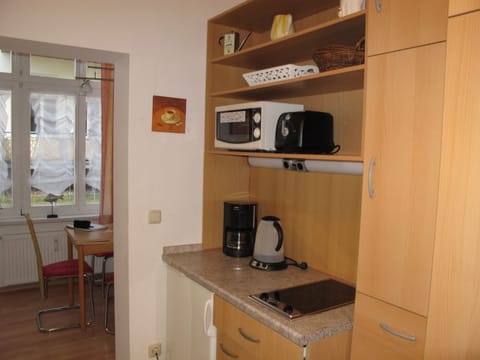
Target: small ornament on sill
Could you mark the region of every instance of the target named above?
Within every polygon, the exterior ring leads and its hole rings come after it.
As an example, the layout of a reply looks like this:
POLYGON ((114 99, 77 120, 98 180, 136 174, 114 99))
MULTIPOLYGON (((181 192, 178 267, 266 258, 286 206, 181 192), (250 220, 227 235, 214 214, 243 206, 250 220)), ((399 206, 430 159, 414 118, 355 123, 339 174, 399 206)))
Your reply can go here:
POLYGON ((273 22, 272 24, 270 36, 271 40, 275 40, 295 32, 295 28, 293 22, 293 18, 291 14, 279 14, 274 16, 273 22))
POLYGON ((54 205, 59 199, 63 199, 63 195, 55 195, 51 193, 49 193, 44 199, 44 201, 49 202, 51 205, 51 214, 47 215, 47 218, 56 218, 59 216, 56 214, 54 214, 53 209, 54 205))

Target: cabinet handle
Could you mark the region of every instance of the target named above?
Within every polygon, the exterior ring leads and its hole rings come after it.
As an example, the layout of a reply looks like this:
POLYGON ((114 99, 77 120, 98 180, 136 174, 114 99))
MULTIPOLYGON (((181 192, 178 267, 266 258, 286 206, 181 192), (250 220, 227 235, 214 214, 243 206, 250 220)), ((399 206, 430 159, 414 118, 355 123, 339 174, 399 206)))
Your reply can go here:
POLYGON ((238 358, 239 356, 235 354, 232 353, 226 349, 222 343, 220 343, 220 347, 223 353, 225 354, 229 357, 234 358, 238 358))
POLYGON ((379 325, 381 329, 385 331, 390 334, 405 340, 413 342, 416 342, 416 337, 411 335, 408 335, 400 333, 386 325, 387 324, 380 323, 379 325))
POLYGON ((242 328, 238 328, 238 330, 241 336, 247 340, 254 343, 260 343, 260 340, 258 339, 253 338, 248 335, 244 332, 242 328))
POLYGON ((375 7, 377 12, 381 12, 382 11, 382 7, 381 0, 375 0, 375 7))
POLYGON ((216 328, 213 323, 213 299, 211 298, 206 301, 204 308, 204 313, 203 324, 204 334, 210 337, 215 337, 217 332, 216 328))
POLYGON ((374 194, 373 181, 373 173, 376 163, 374 158, 372 158, 369 163, 368 176, 368 193, 370 198, 373 198, 374 194))

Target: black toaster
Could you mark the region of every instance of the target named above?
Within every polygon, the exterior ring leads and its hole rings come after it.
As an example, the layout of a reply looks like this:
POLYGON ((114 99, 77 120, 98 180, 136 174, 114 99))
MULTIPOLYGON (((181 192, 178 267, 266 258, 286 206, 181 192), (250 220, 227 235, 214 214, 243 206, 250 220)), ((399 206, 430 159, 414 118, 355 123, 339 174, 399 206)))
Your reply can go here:
POLYGON ((313 111, 299 111, 297 112, 290 112, 282 113, 277 122, 276 128, 275 147, 278 152, 292 153, 330 154, 339 151, 339 146, 334 144, 333 135, 333 117, 330 113, 313 111))

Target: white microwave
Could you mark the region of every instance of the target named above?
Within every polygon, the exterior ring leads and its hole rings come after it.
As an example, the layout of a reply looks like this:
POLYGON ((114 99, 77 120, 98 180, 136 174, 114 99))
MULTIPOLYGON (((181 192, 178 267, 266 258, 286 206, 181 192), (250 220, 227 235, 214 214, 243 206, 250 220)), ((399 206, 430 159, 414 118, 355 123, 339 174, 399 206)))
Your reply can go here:
POLYGON ((236 150, 248 150, 275 151, 275 137, 277 121, 281 114, 286 112, 303 111, 305 106, 297 104, 263 101, 256 101, 247 103, 219 106, 215 108, 215 122, 216 126, 215 147, 220 148, 236 150))

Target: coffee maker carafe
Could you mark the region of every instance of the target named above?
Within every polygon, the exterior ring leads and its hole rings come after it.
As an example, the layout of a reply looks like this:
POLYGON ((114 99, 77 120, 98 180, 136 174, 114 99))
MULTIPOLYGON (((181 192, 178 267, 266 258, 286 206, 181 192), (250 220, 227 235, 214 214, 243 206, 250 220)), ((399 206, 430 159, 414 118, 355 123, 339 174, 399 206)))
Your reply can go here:
POLYGON ((224 203, 224 227, 223 254, 234 257, 246 257, 252 255, 255 241, 257 206, 256 202, 236 201, 228 201, 224 203))

